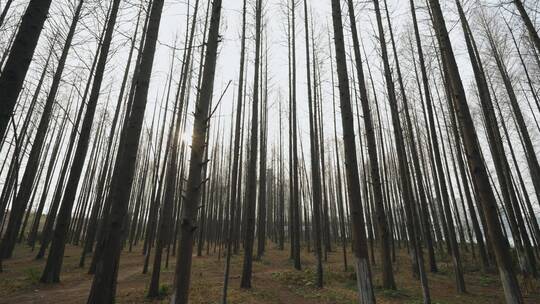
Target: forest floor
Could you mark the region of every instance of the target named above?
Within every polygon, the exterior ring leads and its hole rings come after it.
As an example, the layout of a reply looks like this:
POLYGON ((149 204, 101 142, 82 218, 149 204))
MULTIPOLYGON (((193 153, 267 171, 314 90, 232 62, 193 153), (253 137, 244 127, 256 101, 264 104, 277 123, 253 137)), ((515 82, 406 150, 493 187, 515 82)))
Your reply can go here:
MULTIPOLYGON (((252 290, 239 289, 243 255, 233 256, 231 264, 231 275, 228 303, 296 303, 300 304, 315 303, 356 303, 356 288, 355 275, 351 266, 344 272, 341 248, 335 248, 328 256, 328 262, 324 263, 324 289, 319 289, 314 286, 315 278, 315 258, 304 249, 302 253, 302 271, 294 271, 288 250, 279 251, 273 243, 268 242, 268 250, 260 261, 254 261, 252 290)), ((87 269, 78 268, 81 248, 67 245, 60 284, 43 285, 39 281, 45 260, 34 260, 35 253, 25 246, 17 247, 13 258, 4 261, 4 272, 0 274, 0 303, 56 303, 86 303, 92 277, 86 274, 87 269)), ((443 304, 456 303, 467 303, 484 304, 505 303, 497 274, 484 274, 480 272, 478 264, 467 255, 464 260, 466 274, 467 294, 456 295, 453 272, 449 260, 438 256, 439 273, 429 275, 429 283, 433 303, 443 304)), ((143 258, 140 247, 130 253, 124 251, 122 255, 117 288, 117 303, 167 303, 174 274, 174 256, 170 258, 171 263, 168 268, 163 267, 160 290, 163 294, 163 298, 152 301, 145 297, 151 273, 142 274, 143 258)), ((224 258, 218 259, 218 254, 211 252, 210 256, 194 257, 193 262, 190 296, 190 303, 220 303, 223 281, 224 258)), ((380 288, 381 282, 379 265, 372 266, 377 303, 423 303, 419 281, 413 278, 406 250, 401 250, 398 255, 398 261, 393 264, 398 290, 385 290, 380 288)), ((540 303, 540 282, 521 283, 526 303, 540 303)), ((349 256, 350 263, 353 257, 349 256)))

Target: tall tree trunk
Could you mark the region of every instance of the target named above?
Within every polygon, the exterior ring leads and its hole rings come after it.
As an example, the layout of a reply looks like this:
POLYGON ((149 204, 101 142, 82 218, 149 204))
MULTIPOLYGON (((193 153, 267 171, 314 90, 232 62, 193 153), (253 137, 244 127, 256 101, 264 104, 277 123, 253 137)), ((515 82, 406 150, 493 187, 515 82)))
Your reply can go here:
MULTIPOLYGON (((415 276, 419 276, 423 292, 424 303, 430 303, 429 289, 424 267, 423 253, 419 240, 419 230, 417 215, 417 206, 427 207, 427 205, 423 183, 421 178, 422 174, 419 162, 419 157, 416 146, 416 142, 413 131, 409 108, 409 104, 403 79, 398 55, 388 8, 387 1, 384 0, 386 17, 389 29, 391 45, 393 50, 394 58, 398 80, 403 106, 403 110, 405 113, 405 123, 409 137, 409 145, 411 153, 413 172, 409 172, 408 165, 404 169, 407 177, 408 191, 404 191, 405 196, 408 192, 409 199, 404 200, 405 210, 411 246, 413 273, 415 276), (412 174, 416 179, 419 199, 415 199, 413 188, 414 182, 410 180, 412 174), (417 200, 421 201, 418 204, 417 200)), ((403 154, 399 153, 398 157, 402 156, 407 164, 405 141, 407 140, 402 139, 403 154)), ((461 269, 455 272, 461 272, 461 269)))
POLYGON ((5 134, 19 95, 22 89, 23 83, 29 67, 50 7, 52 0, 31 0, 23 16, 14 41, 5 65, 1 72, 0 79, 0 90, 1 94, 0 101, 0 138, 3 138, 5 134))
MULTIPOLYGON (((267 232, 266 233, 268 206, 267 187, 267 138, 268 122, 267 124, 268 102, 268 46, 266 42, 264 52, 265 59, 261 61, 261 68, 264 72, 261 72, 261 87, 264 87, 261 93, 260 146, 259 171, 259 179, 257 228, 257 259, 261 259, 264 253, 266 244, 267 232)), ((265 39, 267 42, 267 35, 265 31, 265 39)))
MULTIPOLYGON (((536 192, 540 192, 540 166, 530 136, 511 81, 506 66, 502 60, 500 53, 490 29, 486 28, 486 33, 491 47, 491 51, 502 78, 514 115, 520 133, 531 178, 536 192)), ((501 146, 499 153, 501 153, 499 157, 503 158, 506 167, 504 171, 507 175, 508 192, 511 197, 510 201, 513 203, 513 208, 508 207, 509 217, 513 217, 515 223, 514 232, 520 235, 516 238, 522 243, 524 254, 523 252, 525 263, 524 270, 531 273, 534 277, 538 277, 538 273, 536 267, 536 261, 528 234, 523 219, 512 182, 510 169, 502 147, 502 138, 497 128, 498 138, 498 142, 501 146)))
MULTIPOLYGON (((423 90, 424 96, 426 100, 431 104, 431 94, 429 88, 429 81, 426 69, 424 56, 418 25, 416 14, 416 9, 414 4, 414 0, 410 0, 410 6, 413 23, 414 30, 420 68, 422 76, 423 90)), ((430 269, 431 272, 437 272, 437 266, 435 260, 435 255, 432 243, 431 231, 430 233, 429 228, 430 226, 428 217, 426 212, 422 212, 422 218, 423 224, 426 228, 425 237, 428 244, 429 259, 430 269)), ((422 209, 426 210, 428 206, 424 205, 422 209)))
MULTIPOLYGON (((401 123, 398 111, 398 107, 394 83, 390 69, 388 53, 386 47, 386 42, 378 0, 373 0, 374 3, 378 28, 378 32, 384 69, 385 80, 387 88, 393 126, 398 161, 401 186, 406 212, 410 211, 409 205, 413 202, 414 199, 409 178, 409 173, 406 156, 405 145, 401 128, 401 123)), ((383 235, 389 232, 383 232, 386 227, 382 228, 386 223, 380 221, 385 219, 384 213, 384 209, 380 208, 377 216, 379 223, 379 229, 381 236, 382 248, 381 252, 383 261, 383 285, 385 288, 396 289, 391 266, 389 246, 389 240, 384 240, 388 238, 383 235), (385 266, 388 262, 390 266, 385 266)), ((411 240, 415 238, 411 219, 410 218, 408 229, 411 234, 411 240)), ((413 252, 413 264, 417 258, 413 252)))
POLYGON ((140 17, 140 16, 144 8, 140 7, 135 28, 129 52, 120 90, 117 101, 114 115, 112 120, 104 158, 104 164, 96 182, 96 195, 93 203, 88 222, 89 230, 88 228, 79 263, 79 267, 83 267, 86 259, 86 254, 92 251, 97 232, 99 231, 98 218, 99 214, 102 209, 102 203, 106 194, 105 185, 110 172, 111 165, 113 162, 113 158, 111 155, 113 152, 115 136, 117 130, 117 126, 120 119, 121 111, 124 99, 124 95, 126 87, 133 54, 135 47, 136 39, 138 32, 140 17))
MULTIPOLYGON (((0 219, 4 219, 6 208, 9 203, 10 198, 12 193, 14 198, 10 214, 10 218, 12 224, 10 233, 16 234, 19 230, 19 226, 13 227, 13 224, 19 225, 26 205, 23 207, 15 203, 17 193, 15 184, 18 182, 19 161, 25 153, 26 148, 30 143, 31 134, 27 134, 29 124, 33 116, 34 110, 38 102, 38 99, 48 71, 50 60, 53 54, 56 41, 55 38, 50 47, 47 58, 42 70, 31 100, 26 115, 20 115, 17 122, 18 126, 22 122, 19 133, 14 144, 15 148, 11 158, 8 158, 9 151, 5 158, 4 165, 10 159, 10 163, 9 167, 0 198, 0 219), (13 218, 18 220, 16 221, 11 220, 13 218), (12 217, 13 213, 17 215, 12 217)), ((12 235, 8 247, 14 245, 16 235, 12 235)), ((26 98, 20 108, 25 108, 28 98, 26 98)), ((17 131, 14 124, 14 132, 18 132, 17 131)), ((16 122, 12 119, 12 123, 16 122)), ((38 152, 41 153, 41 148, 38 152)))
MULTIPOLYGON (((340 152, 338 144, 337 129, 337 123, 335 89, 334 68, 333 61, 331 61, 331 72, 332 94, 333 116, 334 137, 336 160, 336 186, 337 206, 339 218, 339 226, 343 257, 344 271, 347 271, 348 266, 347 259, 347 239, 345 227, 344 202, 342 191, 342 176, 341 169, 340 152)), ((330 56, 333 57, 332 53, 331 40, 331 36, 329 32, 329 46, 330 56)))
POLYGON ((526 10, 522 1, 523 0, 512 0, 515 5, 526 27, 530 37, 536 49, 537 53, 540 53, 540 38, 536 29, 526 10))
POLYGON ((194 5, 193 18, 187 51, 183 64, 182 79, 180 87, 180 94, 177 99, 180 103, 175 122, 175 127, 172 136, 171 144, 168 148, 172 153, 171 157, 167 166, 165 195, 163 201, 158 227, 152 276, 148 293, 148 297, 155 297, 159 295, 159 278, 161 266, 161 258, 163 248, 166 244, 167 239, 170 238, 171 227, 171 211, 174 205, 175 199, 175 189, 177 181, 176 177, 178 170, 178 163, 179 143, 182 121, 181 121, 184 108, 184 104, 188 98, 186 95, 189 77, 189 73, 188 69, 190 66, 194 36, 196 26, 199 1, 197 0, 194 5))
MULTIPOLYGON (((61 161, 57 159, 61 146, 63 142, 64 138, 65 127, 68 120, 69 111, 66 111, 63 118, 58 131, 58 135, 56 139, 50 156, 47 170, 44 183, 44 189, 49 189, 52 182, 52 176, 55 171, 57 165, 61 161)), ((36 240, 39 226, 45 205, 48 191, 43 191, 40 197, 37 209, 34 213, 34 219, 32 223, 28 237, 27 243, 33 250, 36 240)))
POLYGON ((449 76, 448 80, 453 96, 453 108, 457 115, 463 137, 464 144, 471 175, 478 188, 479 199, 488 225, 488 230, 497 261, 497 264, 507 303, 523 303, 523 301, 518 283, 514 273, 507 241, 502 233, 501 224, 498 218, 496 200, 492 191, 486 168, 481 158, 480 148, 478 142, 475 128, 465 96, 465 92, 461 80, 457 64, 447 30, 444 17, 438 0, 429 0, 429 6, 433 15, 433 22, 440 50, 443 55, 443 59, 446 63, 445 67, 449 76))
POLYGON ((345 150, 345 168, 347 175, 348 195, 349 201, 350 215, 352 219, 352 232, 354 245, 353 250, 355 261, 356 273, 359 301, 361 304, 375 303, 371 274, 368 258, 367 244, 360 192, 360 182, 357 168, 358 168, 354 130, 354 121, 350 97, 349 84, 349 80, 347 70, 346 57, 343 34, 343 26, 341 18, 341 9, 339 0, 332 0, 332 18, 333 22, 336 63, 340 96, 341 113, 343 132, 343 138, 345 150))
POLYGON ((257 160, 259 116, 259 93, 260 67, 262 16, 262 0, 256 0, 255 33, 256 33, 255 42, 255 53, 253 93, 250 142, 249 153, 249 162, 247 171, 246 208, 246 220, 244 240, 244 253, 243 266, 241 280, 241 288, 251 288, 252 268, 255 221, 255 209, 257 187, 256 183, 257 179, 257 160))
POLYGON ((288 29, 289 33, 289 46, 290 52, 289 56, 290 82, 290 111, 289 115, 290 119, 290 165, 291 179, 290 184, 291 194, 290 198, 291 236, 291 251, 295 269, 301 270, 300 249, 300 235, 301 231, 300 212, 300 191, 299 187, 298 156, 298 132, 297 109, 296 62, 296 1, 292 0, 289 8, 289 1, 287 9, 290 14, 290 19, 288 14, 289 25, 288 29))
POLYGON ((232 155, 233 159, 231 171, 230 191, 229 204, 230 212, 229 221, 230 221, 226 244, 227 248, 222 300, 222 304, 226 304, 229 278, 232 243, 232 239, 234 232, 235 226, 233 223, 239 215, 236 211, 240 201, 239 199, 238 182, 241 164, 239 160, 242 152, 241 147, 242 112, 243 107, 244 85, 244 73, 246 46, 246 24, 247 0, 243 0, 242 19, 242 27, 239 72, 235 125, 234 141, 232 155))
POLYGON ((106 64, 116 21, 120 0, 115 0, 112 4, 111 14, 108 21, 107 28, 101 48, 92 90, 87 104, 86 111, 83 121, 79 138, 64 194, 58 215, 50 250, 46 265, 40 281, 44 283, 60 282, 60 272, 64 255, 67 232, 71 218, 71 213, 77 191, 80 178, 85 161, 90 140, 90 136, 97 104, 99 97, 106 64))
POLYGON ((188 303, 193 244, 194 234, 197 228, 196 222, 197 214, 200 199, 201 187, 205 185, 201 178, 203 159, 206 144, 207 126, 210 118, 208 114, 212 98, 217 55, 217 51, 219 39, 219 30, 221 14, 221 0, 215 0, 212 5, 212 9, 206 53, 204 65, 204 73, 202 79, 200 95, 195 108, 193 136, 192 137, 192 146, 188 177, 186 189, 186 197, 184 201, 182 216, 180 220, 181 226, 180 239, 178 243, 178 249, 175 275, 174 292, 170 303, 181 304, 188 303))
POLYGON ((51 86, 36 133, 20 186, 20 190, 14 202, 10 218, 11 226, 8 224, 8 232, 5 237, 6 245, 4 252, 5 256, 10 256, 14 245, 13 233, 19 231, 22 217, 29 200, 31 194, 32 184, 34 184, 39 164, 39 157, 42 150, 53 110, 53 106, 60 83, 67 57, 80 15, 82 7, 83 0, 81 0, 77 7, 60 57, 58 63, 51 86))
POLYGON ((320 156, 319 137, 317 127, 317 114, 316 99, 312 87, 310 63, 311 64, 309 44, 309 30, 307 1, 304 0, 304 13, 305 37, 306 59, 307 94, 309 114, 310 146, 311 173, 312 185, 313 231, 315 255, 317 259, 317 287, 323 288, 322 248, 321 241, 321 214, 322 198, 321 179, 320 156))
MULTIPOLYGON (((13 0, 7 0, 5 4, 1 14, 0 15, 0 28, 3 25, 8 12, 10 7, 13 2, 13 0)), ((0 66, 1 68, 1 64, 0 66)))
POLYGON ((164 0, 153 0, 150 12, 144 48, 141 56, 140 69, 134 82, 136 86, 130 114, 126 119, 128 119, 125 136, 121 140, 117 158, 119 163, 117 168, 118 174, 112 174, 119 179, 112 181, 111 198, 112 203, 109 220, 106 224, 107 229, 105 230, 103 258, 96 264, 96 271, 87 303, 113 303, 115 298, 116 283, 124 233, 124 224, 127 212, 139 147, 142 128, 146 107, 151 74, 153 66, 164 0))

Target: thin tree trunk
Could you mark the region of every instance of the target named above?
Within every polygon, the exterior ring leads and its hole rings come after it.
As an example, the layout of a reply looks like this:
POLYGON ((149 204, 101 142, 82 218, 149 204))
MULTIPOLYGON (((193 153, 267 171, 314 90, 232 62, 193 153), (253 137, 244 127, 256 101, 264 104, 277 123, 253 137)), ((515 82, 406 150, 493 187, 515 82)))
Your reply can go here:
POLYGON ((309 39, 308 12, 307 1, 304 0, 305 41, 306 55, 306 66, 307 70, 306 74, 307 80, 307 94, 309 113, 310 146, 310 150, 312 189, 312 203, 313 212, 312 216, 313 220, 315 255, 317 259, 317 287, 323 288, 322 248, 321 241, 321 214, 322 198, 321 179, 320 156, 319 137, 317 127, 317 120, 316 99, 313 93, 311 79, 309 39))
POLYGON ((251 288, 252 268, 255 219, 255 211, 257 184, 256 186, 257 174, 256 170, 257 166, 258 136, 259 112, 259 93, 260 67, 262 15, 262 0, 256 0, 255 33, 256 33, 255 42, 255 53, 253 93, 250 142, 249 153, 249 161, 247 175, 246 204, 246 220, 244 242, 244 253, 243 266, 241 280, 241 288, 251 288))

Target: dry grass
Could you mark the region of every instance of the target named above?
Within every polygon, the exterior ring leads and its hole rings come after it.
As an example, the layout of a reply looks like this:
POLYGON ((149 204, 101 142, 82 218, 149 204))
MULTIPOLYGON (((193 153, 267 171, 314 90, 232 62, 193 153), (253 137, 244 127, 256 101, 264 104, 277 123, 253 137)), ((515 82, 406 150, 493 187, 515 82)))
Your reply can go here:
MULTIPOLYGON (((303 271, 294 270, 288 256, 289 250, 278 251, 273 244, 269 243, 266 255, 259 261, 254 261, 253 289, 245 290, 239 288, 242 263, 242 255, 234 256, 231 265, 231 276, 229 292, 229 303, 329 303, 343 304, 356 302, 356 289, 354 270, 343 271, 342 252, 329 253, 328 260, 324 265, 325 286, 322 290, 315 287, 314 257, 303 250, 302 263, 303 271)), ((70 246, 66 247, 66 255, 60 284, 46 285, 38 283, 45 260, 37 261, 33 259, 34 255, 28 248, 21 246, 16 249, 15 258, 4 261, 4 273, 0 274, 0 303, 85 303, 92 277, 86 274, 86 269, 77 268, 81 248, 70 246)), ((476 262, 467 256, 465 264, 467 270, 466 279, 468 294, 456 295, 451 265, 442 259, 439 264, 440 272, 435 274, 428 274, 433 303, 470 303, 481 304, 504 303, 502 291, 496 274, 484 274, 479 271, 476 262)), ((162 269, 161 284, 162 298, 151 301, 145 297, 150 274, 142 274, 143 257, 138 247, 133 253, 123 252, 118 280, 117 303, 166 303, 170 294, 174 271, 174 257, 170 257, 170 266, 162 269)), ((190 303, 220 303, 223 279, 224 259, 213 254, 209 256, 194 257, 190 298, 190 303)), ((398 254, 398 262, 394 266, 398 290, 381 290, 380 270, 378 265, 372 266, 372 270, 378 303, 421 303, 421 293, 418 281, 413 278, 410 269, 409 259, 404 251, 398 254)), ((538 281, 529 281, 523 285, 527 303, 540 303, 540 290, 538 281)))

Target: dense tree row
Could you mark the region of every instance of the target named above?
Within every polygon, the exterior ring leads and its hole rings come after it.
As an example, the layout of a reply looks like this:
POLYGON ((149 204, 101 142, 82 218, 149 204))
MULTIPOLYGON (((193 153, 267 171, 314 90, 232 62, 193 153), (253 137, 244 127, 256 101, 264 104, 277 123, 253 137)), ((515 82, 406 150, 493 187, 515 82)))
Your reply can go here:
POLYGON ((507 303, 524 303, 520 283, 538 279, 540 252, 540 166, 537 153, 540 107, 540 39, 534 13, 539 9, 533 1, 514 0, 502 4, 491 1, 411 1, 399 3, 400 18, 395 18, 391 3, 380 1, 327 0, 325 4, 332 14, 321 16, 318 4, 296 0, 271 3, 267 0, 242 0, 240 5, 239 62, 226 64, 237 69, 237 79, 218 87, 221 56, 226 5, 220 0, 187 0, 182 34, 171 45, 161 40, 166 24, 162 22, 169 0, 60 1, 42 0, 15 1, 0 2, 0 156, 0 266, 14 256, 16 246, 27 246, 36 251, 36 259, 46 259, 40 282, 50 284, 61 282, 66 244, 80 246, 80 266, 94 276, 87 303, 114 303, 122 251, 141 251, 141 272, 149 273, 147 297, 160 297, 160 269, 176 259, 173 303, 188 303, 193 256, 216 254, 225 258, 222 303, 227 303, 232 255, 242 255, 241 289, 253 287, 253 261, 263 259, 270 241, 281 251, 288 247, 295 270, 303 269, 302 249, 316 257, 316 287, 325 286, 324 264, 332 251, 342 255, 344 270, 354 265, 359 303, 375 303, 372 266, 380 264, 383 289, 397 289, 394 274, 397 250, 407 251, 411 270, 422 291, 424 303, 432 303, 427 272, 438 273, 441 256, 451 260, 457 294, 466 292, 464 256, 471 256, 484 273, 497 270, 507 303), (286 74, 278 78, 272 57, 280 57, 287 64, 286 74), (167 70, 162 82, 154 81, 156 65, 167 60, 167 70), (270 26, 271 15, 280 15, 282 33, 275 34, 270 26), (287 54, 274 52, 276 35, 286 42, 287 54), (157 56, 159 50, 170 52, 170 59, 157 56), (346 260, 351 249, 353 262, 346 260))

